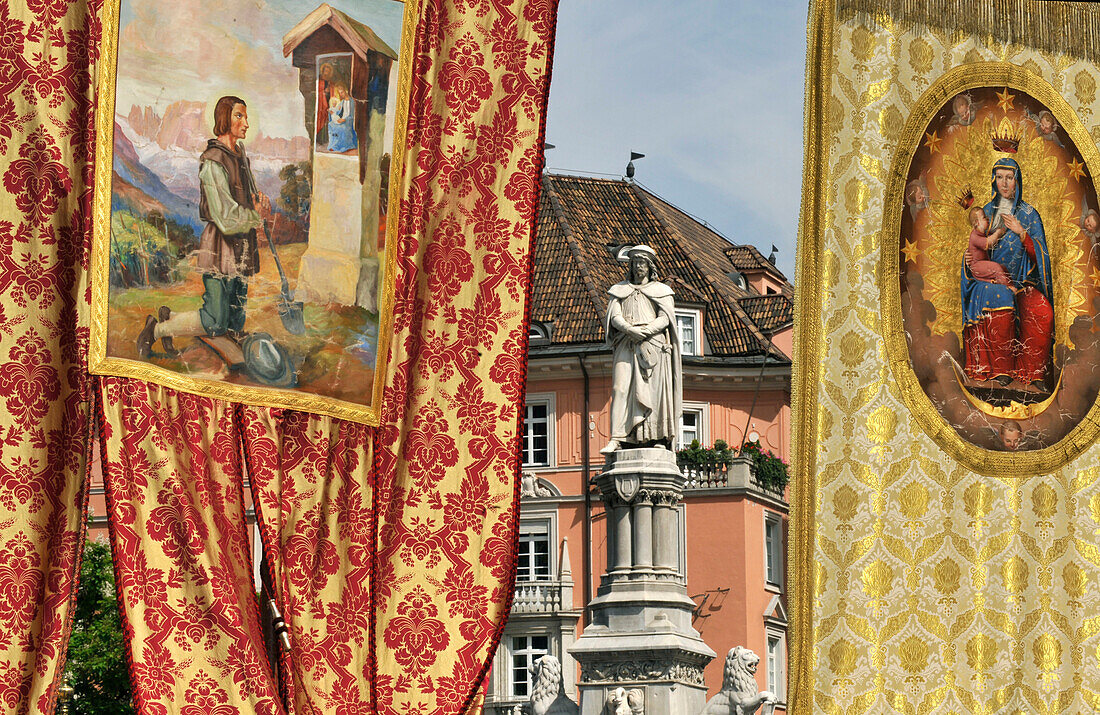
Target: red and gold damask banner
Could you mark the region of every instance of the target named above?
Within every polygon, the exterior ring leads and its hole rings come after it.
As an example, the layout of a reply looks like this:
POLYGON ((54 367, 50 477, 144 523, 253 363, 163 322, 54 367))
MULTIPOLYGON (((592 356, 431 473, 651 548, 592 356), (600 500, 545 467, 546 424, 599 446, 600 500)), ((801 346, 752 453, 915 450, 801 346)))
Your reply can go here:
POLYGON ((212 712, 272 714, 282 712, 275 683, 268 669, 253 579, 251 550, 245 520, 243 467, 233 405, 124 378, 99 378, 101 452, 107 484, 116 578, 127 634, 135 702, 143 715, 176 712, 186 715, 212 712))
POLYGON ((557 0, 500 0, 472 3, 461 0, 424 1, 415 42, 406 175, 403 180, 394 332, 377 449, 374 505, 378 520, 378 550, 374 574, 375 704, 378 713, 460 713, 471 703, 501 633, 512 595, 518 503, 518 429, 525 379, 530 248, 542 160, 543 127, 557 0))
POLYGON ((120 588, 133 638, 134 677, 143 713, 197 696, 227 712, 278 707, 267 675, 248 685, 240 677, 257 651, 253 604, 245 597, 238 507, 239 467, 229 445, 243 448, 273 583, 289 632, 287 709, 292 712, 460 713, 473 703, 510 604, 514 568, 520 407, 524 387, 530 252, 538 187, 556 1, 474 3, 436 0, 419 4, 411 65, 406 171, 400 189, 395 308, 382 421, 377 429, 329 418, 264 407, 237 407, 233 426, 222 404, 116 378, 103 380, 104 443, 120 588), (202 550, 195 532, 220 542, 202 550))
POLYGON ((93 140, 91 79, 98 52, 97 2, 0 2, 0 351, 0 599, 0 708, 13 713, 52 712, 66 649, 85 523, 88 412, 85 355, 87 341, 86 242, 90 234, 90 162, 93 140))
MULTIPOLYGON (((119 589, 128 625, 136 700, 142 712, 281 712, 274 682, 264 666, 243 514, 241 448, 246 446, 278 597, 291 625, 291 711, 458 713, 473 701, 510 603, 516 530, 517 431, 523 389, 530 251, 557 0, 427 0, 418 9, 405 170, 401 192, 393 339, 382 425, 376 429, 266 408, 238 408, 125 379, 107 378, 99 384, 101 444, 108 483, 119 589)), ((7 414, 0 424, 0 700, 15 712, 50 711, 63 658, 84 519, 88 420, 86 250, 89 237, 93 139, 91 75, 101 45, 100 5, 29 0, 0 5, 0 150, 4 158, 0 221, 0 392, 7 414)))

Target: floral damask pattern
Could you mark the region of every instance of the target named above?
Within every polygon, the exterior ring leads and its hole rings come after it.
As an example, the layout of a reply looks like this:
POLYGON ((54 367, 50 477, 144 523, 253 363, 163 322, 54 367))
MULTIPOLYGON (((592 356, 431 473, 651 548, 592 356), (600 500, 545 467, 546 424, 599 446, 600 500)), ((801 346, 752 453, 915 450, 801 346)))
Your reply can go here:
POLYGON ((91 192, 90 173, 84 170, 93 149, 91 76, 97 56, 87 38, 98 35, 98 2, 18 1, 0 3, 0 404, 3 408, 0 418, 0 702, 6 713, 53 712, 58 676, 62 670, 86 511, 88 387, 84 363, 87 328, 86 264, 91 192))
MULTIPOLYGON (((314 416, 229 406, 128 380, 102 379, 95 390, 120 589, 128 624, 137 701, 142 712, 282 712, 274 682, 264 667, 243 514, 241 446, 245 445, 280 605, 287 615, 294 649, 284 663, 291 712, 458 712, 473 703, 510 601, 515 532, 518 402, 523 390, 529 262, 556 0, 427 0, 421 5, 412 63, 408 154, 402 192, 393 342, 383 424, 375 430, 314 416)), ((6 416, 0 426, 0 701, 13 712, 51 711, 63 655, 85 514, 89 384, 84 362, 88 337, 87 277, 94 138, 92 77, 101 39, 100 0, 18 0, 0 4, 0 389, 6 416)))
POLYGON ((372 488, 370 427, 326 417, 257 407, 237 407, 249 475, 277 600, 287 624, 292 648, 287 668, 288 710, 297 713, 345 712, 370 714, 371 567, 374 550, 375 521, 370 506, 372 488))
POLYGON ((394 336, 376 458, 374 501, 379 521, 375 574, 376 702, 379 713, 458 713, 471 705, 497 640, 511 599, 516 533, 517 425, 525 376, 526 314, 531 234, 541 168, 542 126, 557 0, 424 1, 414 54, 414 72, 400 229, 394 336))
POLYGON ((100 378, 97 396, 101 401, 99 432, 111 520, 117 587, 121 596, 128 632, 135 700, 141 713, 283 713, 273 675, 268 671, 253 582, 251 553, 245 520, 243 468, 238 449, 240 442, 232 405, 122 378, 100 378))

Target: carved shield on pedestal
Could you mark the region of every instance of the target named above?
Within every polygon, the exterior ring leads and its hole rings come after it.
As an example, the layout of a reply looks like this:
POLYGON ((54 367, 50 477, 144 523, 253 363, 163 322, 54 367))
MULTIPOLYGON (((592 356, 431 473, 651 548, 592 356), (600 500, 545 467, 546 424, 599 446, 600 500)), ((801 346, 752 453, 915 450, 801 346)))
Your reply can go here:
POLYGON ((640 478, 636 475, 616 475, 615 482, 616 492, 624 501, 629 503, 636 495, 640 486, 640 478))

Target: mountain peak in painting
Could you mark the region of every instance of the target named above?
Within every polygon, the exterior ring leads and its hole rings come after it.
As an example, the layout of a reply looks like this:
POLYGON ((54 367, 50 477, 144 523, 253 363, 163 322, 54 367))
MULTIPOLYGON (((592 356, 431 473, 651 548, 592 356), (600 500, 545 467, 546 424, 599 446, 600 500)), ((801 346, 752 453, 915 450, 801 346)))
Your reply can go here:
MULTIPOLYGON (((153 107, 133 105, 125 118, 131 129, 142 138, 154 143, 162 149, 176 148, 199 154, 206 148, 206 143, 211 134, 211 128, 206 126, 207 106, 205 102, 181 100, 168 104, 162 117, 153 107)), ((245 143, 251 156, 281 160, 291 163, 307 160, 309 156, 309 139, 304 136, 288 138, 266 136, 262 131, 256 131, 245 143)))

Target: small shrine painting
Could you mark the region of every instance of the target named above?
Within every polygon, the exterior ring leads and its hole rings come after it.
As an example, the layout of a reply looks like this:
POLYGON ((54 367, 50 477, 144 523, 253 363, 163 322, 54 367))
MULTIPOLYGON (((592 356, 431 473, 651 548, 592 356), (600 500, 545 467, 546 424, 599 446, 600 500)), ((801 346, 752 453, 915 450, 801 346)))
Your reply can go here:
POLYGON ((350 80, 352 68, 352 54, 336 54, 318 55, 316 59, 317 84, 316 99, 317 116, 314 135, 315 151, 350 156, 358 156, 358 139, 356 131, 354 105, 350 92, 350 80))
POLYGON ((1100 292, 1100 250, 1100 204, 1089 168, 1062 121, 1077 122, 1071 113, 1060 116, 1026 91, 1008 85, 972 88, 949 96, 924 129, 911 160, 902 198, 899 244, 902 320, 914 373, 933 406, 966 442, 992 451, 1037 451, 1058 444, 1085 418, 1100 391, 1100 292))
POLYGON ((111 192, 97 193, 93 280, 92 368, 96 373, 136 377, 188 391, 257 404, 308 410, 368 423, 378 422, 380 357, 386 354, 387 275, 392 282, 392 257, 387 252, 389 217, 391 156, 403 157, 398 107, 400 46, 413 29, 403 27, 404 2, 393 0, 177 0, 116 0, 107 3, 108 28, 118 27, 117 50, 106 55, 108 79, 100 89, 99 125, 114 128, 99 135, 97 171, 105 175, 111 192))

